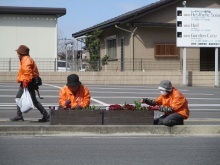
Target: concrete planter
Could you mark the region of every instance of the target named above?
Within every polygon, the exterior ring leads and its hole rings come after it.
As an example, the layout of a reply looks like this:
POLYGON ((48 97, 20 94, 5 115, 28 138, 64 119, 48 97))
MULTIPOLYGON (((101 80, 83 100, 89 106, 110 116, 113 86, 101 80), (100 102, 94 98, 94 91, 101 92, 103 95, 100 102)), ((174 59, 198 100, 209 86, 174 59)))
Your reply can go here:
POLYGON ((154 111, 142 111, 134 110, 136 111, 126 110, 111 110, 107 111, 104 111, 104 118, 103 124, 106 125, 153 125, 154 115, 154 111))
POLYGON ((103 119, 102 120, 103 115, 103 111, 99 110, 95 110, 91 111, 92 110, 51 110, 50 117, 50 124, 53 125, 102 125, 103 119))
POLYGON ((50 117, 50 125, 153 125, 154 115, 154 111, 145 111, 117 110, 51 110, 50 117))

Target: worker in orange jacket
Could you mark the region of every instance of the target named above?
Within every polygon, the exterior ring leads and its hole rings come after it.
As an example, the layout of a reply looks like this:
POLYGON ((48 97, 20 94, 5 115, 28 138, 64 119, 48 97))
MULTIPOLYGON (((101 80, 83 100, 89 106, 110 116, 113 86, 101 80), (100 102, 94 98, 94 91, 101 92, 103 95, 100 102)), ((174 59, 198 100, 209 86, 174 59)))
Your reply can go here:
MULTIPOLYGON (((24 88, 27 88, 29 92, 34 105, 40 112, 43 116, 42 119, 37 120, 40 122, 48 122, 49 120, 49 115, 48 113, 38 100, 36 99, 35 88, 36 87, 34 83, 35 83, 35 78, 39 77, 39 72, 36 64, 34 60, 30 57, 29 53, 29 49, 28 47, 24 45, 20 45, 18 49, 16 51, 18 55, 18 57, 20 61, 20 67, 17 76, 17 82, 20 83, 19 91, 18 92, 16 96, 16 98, 21 98, 24 88)), ((17 106, 17 114, 15 117, 11 118, 10 117, 10 121, 24 121, 22 113, 19 106, 17 106)))
POLYGON ((83 109, 89 106, 90 104, 90 97, 91 99, 90 93, 88 88, 79 81, 79 79, 78 75, 74 74, 72 74, 67 77, 67 84, 62 88, 61 89, 59 95, 59 104, 62 109, 83 109))
POLYGON ((159 86, 158 88, 160 91, 161 95, 154 100, 153 99, 145 98, 140 101, 149 105, 150 105, 149 109, 155 110, 159 110, 160 112, 164 112, 164 115, 163 115, 153 121, 155 125, 160 124, 162 124, 167 126, 182 125, 184 124, 184 119, 186 119, 189 117, 189 113, 188 102, 184 95, 177 89, 176 88, 172 86, 171 82, 168 80, 164 80, 162 81, 161 81, 159 86))

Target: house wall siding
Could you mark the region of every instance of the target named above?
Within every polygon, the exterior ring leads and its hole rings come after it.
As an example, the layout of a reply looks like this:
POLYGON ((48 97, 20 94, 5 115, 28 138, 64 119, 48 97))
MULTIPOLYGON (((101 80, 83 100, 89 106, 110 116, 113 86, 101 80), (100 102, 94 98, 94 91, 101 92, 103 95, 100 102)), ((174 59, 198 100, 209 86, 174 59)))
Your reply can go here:
POLYGON ((157 27, 157 28, 138 27, 138 28, 135 34, 137 35, 135 35, 134 46, 135 44, 134 54, 136 58, 146 58, 155 59, 154 54, 154 45, 157 44, 166 44, 170 43, 175 44, 175 40, 176 34, 175 30, 170 28, 161 28, 157 27))
MULTIPOLYGON (((158 27, 137 27, 137 28, 134 34, 134 58, 145 59, 151 59, 155 61, 167 60, 166 58, 160 59, 162 58, 155 58, 154 53, 154 45, 159 43, 163 44, 170 43, 176 44, 176 28, 158 27)), ((176 23, 176 7, 182 7, 182 1, 178 1, 180 2, 174 4, 170 6, 166 6, 158 11, 153 12, 135 20, 133 22, 147 22, 170 23, 176 23)), ((122 30, 115 27, 111 27, 111 28, 104 30, 103 41, 107 37, 111 35, 117 35, 117 57, 120 61, 120 41, 121 37, 124 37, 124 59, 133 60, 132 51, 132 42, 131 33, 122 30)), ((200 48, 186 48, 187 61, 193 60, 197 60, 190 66, 188 66, 187 70, 191 70, 200 69, 200 48)), ((199 0, 201 1, 194 0, 191 1, 187 1, 187 7, 191 7, 214 8, 220 8, 220 0, 199 0)), ((182 63, 183 51, 180 47, 177 57, 173 58, 169 58, 168 60, 173 61, 179 60, 180 63, 182 63)), ((130 31, 134 31, 135 27, 133 27, 131 22, 128 22, 123 25, 117 25, 122 28, 130 31)), ((104 43, 101 49, 101 55, 105 55, 104 54, 106 47, 104 43)))
POLYGON ((0 58, 13 58, 17 57, 16 54, 15 49, 17 49, 19 45, 23 44, 28 46, 30 49, 30 55, 34 58, 57 58, 57 19, 55 16, 33 15, 6 14, 0 14, 0 37, 1 35, 0 46, 1 44, 0 51, 1 51, 0 58))

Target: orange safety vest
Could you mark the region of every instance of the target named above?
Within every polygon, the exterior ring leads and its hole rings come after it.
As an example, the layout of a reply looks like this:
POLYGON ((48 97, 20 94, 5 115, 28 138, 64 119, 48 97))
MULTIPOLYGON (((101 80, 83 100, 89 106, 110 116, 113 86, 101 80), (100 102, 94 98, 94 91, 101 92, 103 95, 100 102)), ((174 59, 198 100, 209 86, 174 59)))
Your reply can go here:
POLYGON ((87 87, 81 84, 77 91, 76 95, 74 95, 68 87, 68 86, 65 85, 63 88, 61 88, 59 95, 59 104, 63 109, 68 108, 65 105, 66 100, 70 100, 71 101, 70 106, 70 108, 75 108, 77 106, 82 106, 80 107, 84 108, 90 105, 90 97, 91 99, 90 93, 87 87))
MULTIPOLYGON (((170 107, 177 113, 183 116, 184 119, 187 119, 189 117, 189 113, 188 102, 184 95, 178 90, 175 88, 174 87, 172 91, 170 94, 163 96, 165 95, 160 95, 156 100, 157 105, 169 106, 170 107)), ((169 113, 164 113, 167 114, 171 114, 169 113)))
POLYGON ((33 59, 30 56, 26 55, 28 56, 23 56, 21 60, 20 61, 20 66, 17 76, 17 82, 19 83, 25 81, 27 81, 29 84, 32 80, 32 79, 39 76, 39 72, 36 64, 33 59))

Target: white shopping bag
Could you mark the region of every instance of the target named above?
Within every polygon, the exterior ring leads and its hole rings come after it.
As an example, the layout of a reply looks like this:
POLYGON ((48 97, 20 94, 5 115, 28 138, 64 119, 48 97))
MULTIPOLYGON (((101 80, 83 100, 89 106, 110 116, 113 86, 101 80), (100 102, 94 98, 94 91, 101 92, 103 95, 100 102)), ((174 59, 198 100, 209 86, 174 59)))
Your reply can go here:
POLYGON ((27 88, 24 88, 23 93, 21 97, 22 98, 16 98, 15 101, 18 106, 19 106, 22 113, 26 113, 35 107, 34 106, 34 105, 29 92, 27 88))

